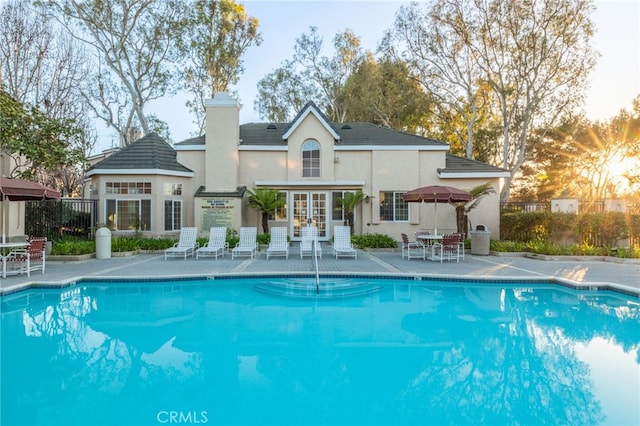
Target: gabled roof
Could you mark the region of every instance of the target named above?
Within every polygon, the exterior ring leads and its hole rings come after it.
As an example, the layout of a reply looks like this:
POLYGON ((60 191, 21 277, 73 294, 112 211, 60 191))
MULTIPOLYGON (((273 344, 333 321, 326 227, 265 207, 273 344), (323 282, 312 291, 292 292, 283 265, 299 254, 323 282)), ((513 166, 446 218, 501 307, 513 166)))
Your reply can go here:
POLYGON ((464 178, 475 177, 485 177, 489 178, 498 177, 507 177, 511 175, 508 170, 501 168, 477 161, 457 156, 450 154, 446 154, 446 167, 437 169, 438 175, 444 178, 453 178, 460 177, 464 178))
POLYGON ((312 101, 309 101, 302 109, 292 121, 282 136, 282 139, 287 140, 289 137, 305 119, 310 114, 314 115, 334 138, 334 140, 339 140, 340 136, 330 120, 326 116, 312 101))
POLYGON ((122 172, 131 170, 138 174, 145 173, 145 174, 154 173, 161 174, 164 172, 189 176, 193 176, 193 171, 176 161, 176 153, 172 146, 158 135, 154 133, 150 133, 94 165, 89 170, 87 175, 122 172))

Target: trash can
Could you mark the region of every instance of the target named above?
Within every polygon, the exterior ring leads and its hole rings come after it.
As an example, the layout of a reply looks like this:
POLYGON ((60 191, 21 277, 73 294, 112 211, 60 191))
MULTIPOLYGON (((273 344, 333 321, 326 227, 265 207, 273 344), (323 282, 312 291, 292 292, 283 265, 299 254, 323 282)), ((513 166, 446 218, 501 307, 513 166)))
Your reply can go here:
POLYGON ((490 249, 490 233, 485 225, 477 225, 475 230, 470 231, 471 247, 471 254, 476 255, 489 255, 490 249))
POLYGON ((100 227, 96 232, 96 259, 107 259, 111 258, 111 231, 105 227, 100 227))

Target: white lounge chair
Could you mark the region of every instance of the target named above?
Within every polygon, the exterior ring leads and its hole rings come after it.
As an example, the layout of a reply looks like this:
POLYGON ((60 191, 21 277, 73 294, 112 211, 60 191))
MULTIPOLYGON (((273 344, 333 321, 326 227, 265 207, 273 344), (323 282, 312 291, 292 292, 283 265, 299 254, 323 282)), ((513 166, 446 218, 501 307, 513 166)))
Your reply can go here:
POLYGON ((245 255, 249 255, 253 259, 257 252, 257 227, 241 227, 239 233, 239 241, 237 245, 231 251, 233 260, 236 256, 245 255))
POLYGON ((199 247, 196 240, 197 236, 197 227, 185 227, 180 230, 179 241, 172 247, 166 250, 165 251, 165 260, 169 257, 182 257, 186 260, 187 256, 193 256, 195 251, 199 247))
POLYGON ((315 249, 316 257, 322 258, 322 249, 318 237, 318 231, 317 227, 306 226, 301 228, 300 255, 301 259, 306 255, 311 256, 313 255, 313 244, 315 240, 315 249))
POLYGON ((287 239, 287 227, 271 227, 270 236, 270 243, 267 249, 266 254, 268 260, 272 256, 283 256, 288 260, 289 247, 289 243, 287 239))
POLYGON ((226 239, 227 229, 226 227, 211 227, 210 230, 209 241, 202 247, 196 250, 196 260, 200 258, 209 256, 217 258, 220 256, 224 256, 225 251, 227 251, 227 243, 226 239))
POLYGON ((334 226, 334 251, 336 259, 341 256, 344 257, 352 257, 357 260, 357 250, 353 246, 351 242, 351 234, 349 226, 334 226))

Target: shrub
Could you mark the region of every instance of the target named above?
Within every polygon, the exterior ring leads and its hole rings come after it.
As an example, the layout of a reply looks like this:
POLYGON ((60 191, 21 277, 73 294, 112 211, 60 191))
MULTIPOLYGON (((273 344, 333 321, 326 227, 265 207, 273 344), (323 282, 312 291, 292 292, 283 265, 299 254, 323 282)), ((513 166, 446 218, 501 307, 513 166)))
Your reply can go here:
POLYGON ((360 248, 398 248, 398 242, 390 236, 382 234, 364 234, 362 235, 353 235, 351 239, 353 244, 360 248))
POLYGON ((81 255, 86 254, 95 253, 96 250, 94 241, 81 241, 63 240, 53 242, 52 247, 52 255, 81 255))

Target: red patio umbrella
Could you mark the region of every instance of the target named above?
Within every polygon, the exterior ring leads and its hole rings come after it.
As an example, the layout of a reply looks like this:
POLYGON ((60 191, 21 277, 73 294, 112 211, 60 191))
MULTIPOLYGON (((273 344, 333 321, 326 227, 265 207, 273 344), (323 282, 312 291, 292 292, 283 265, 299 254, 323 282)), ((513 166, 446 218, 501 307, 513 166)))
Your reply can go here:
POLYGON ((6 227, 6 210, 4 207, 4 200, 13 201, 22 201, 37 200, 58 199, 62 198, 60 192, 35 182, 17 178, 0 177, 0 201, 3 201, 2 234, 2 243, 5 243, 6 227))
POLYGON ((434 221, 434 233, 437 234, 437 203, 443 203, 460 202, 471 201, 474 196, 470 193, 454 187, 446 186, 432 185, 417 188, 407 192, 403 196, 403 200, 407 202, 416 202, 435 203, 434 221))

